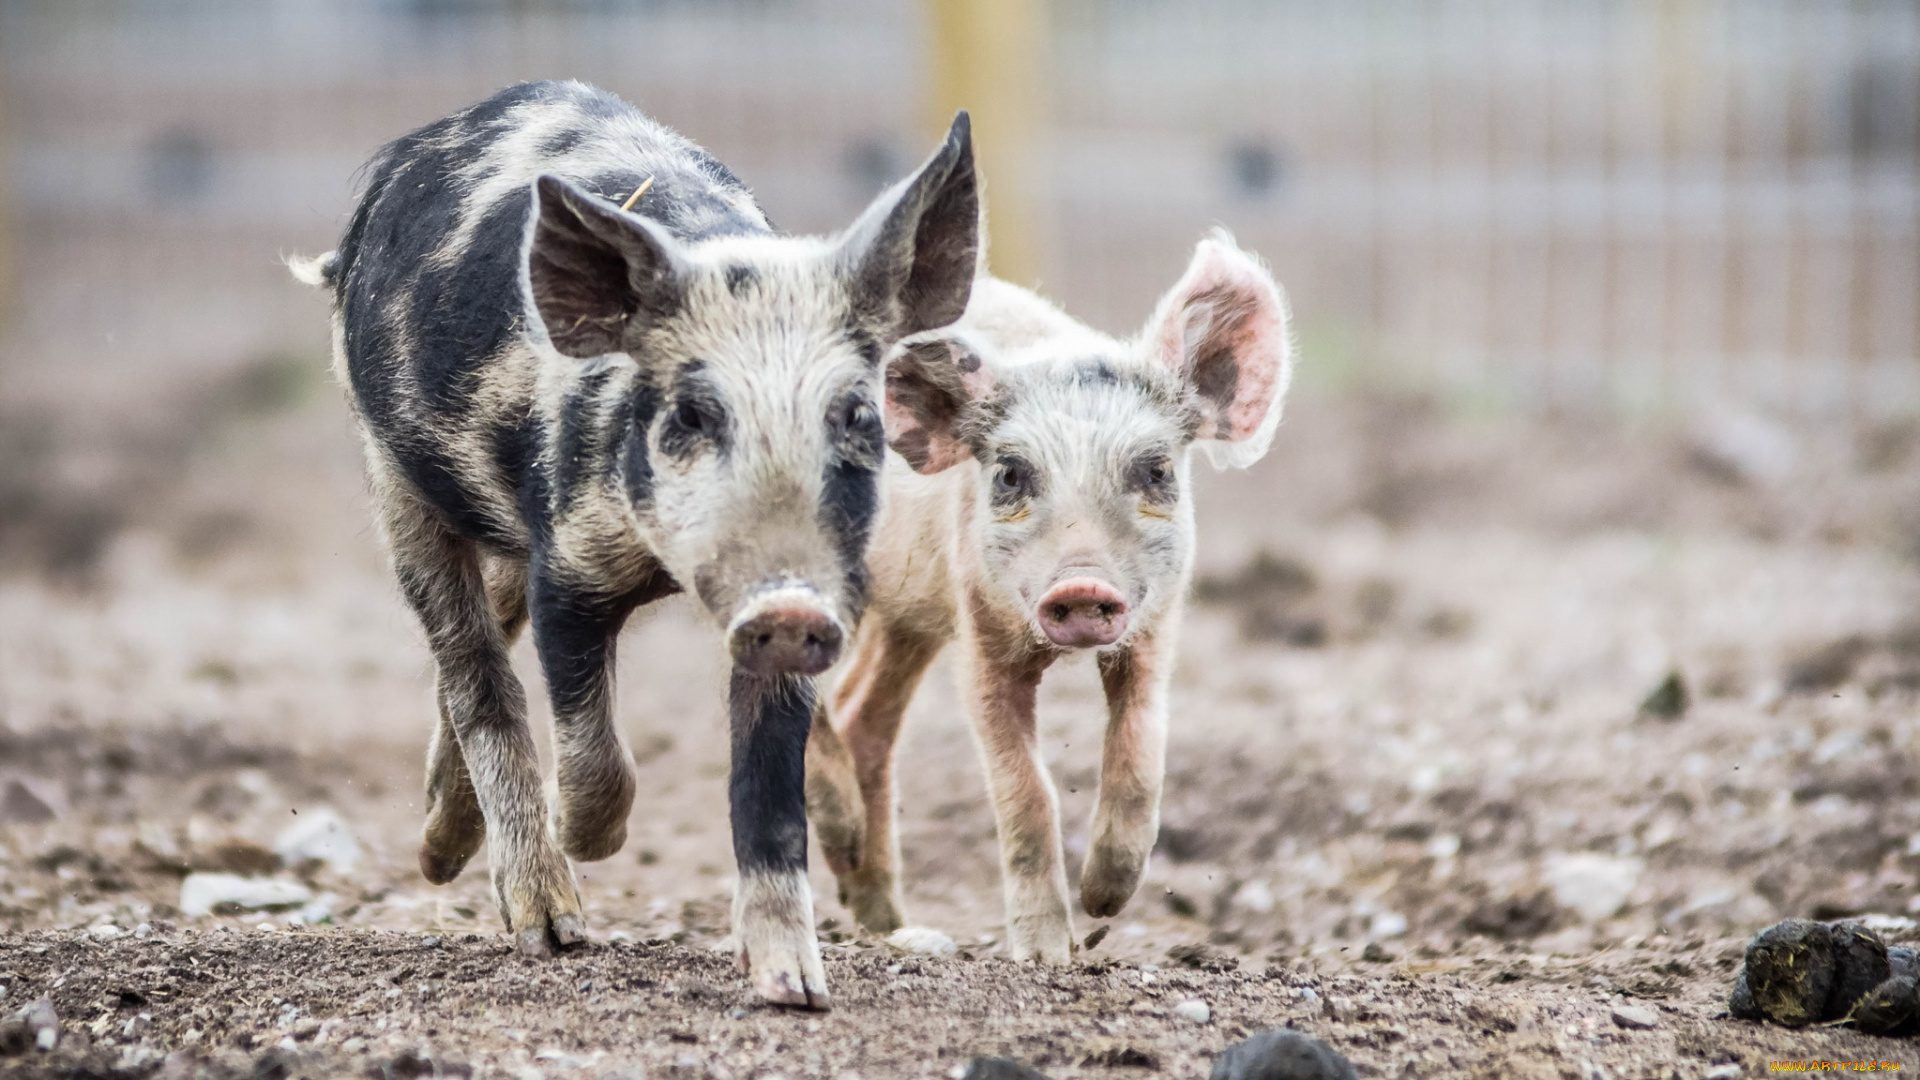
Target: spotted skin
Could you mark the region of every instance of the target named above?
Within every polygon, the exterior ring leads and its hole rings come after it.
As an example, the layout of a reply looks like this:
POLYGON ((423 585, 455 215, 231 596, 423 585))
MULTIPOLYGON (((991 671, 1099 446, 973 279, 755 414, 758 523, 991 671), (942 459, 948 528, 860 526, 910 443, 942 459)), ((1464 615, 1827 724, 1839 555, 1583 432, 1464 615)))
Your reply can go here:
MULTIPOLYGON (((522 951, 537 955, 580 940, 585 929, 569 860, 602 859, 620 850, 639 777, 612 710, 619 629, 636 608, 686 589, 741 652, 740 620, 773 593, 821 625, 854 627, 867 603, 866 549, 878 507, 884 446, 881 354, 901 337, 943 327, 964 311, 978 258, 978 204, 965 114, 919 171, 883 194, 841 235, 777 236, 745 184, 701 149, 611 95, 576 82, 523 83, 394 141, 377 153, 338 249, 291 265, 296 277, 331 289, 336 367, 362 428, 377 512, 403 594, 423 625, 436 663, 440 715, 429 751, 421 872, 432 882, 452 881, 485 843, 499 909, 522 951), (553 706, 555 778, 547 801, 508 646, 529 625, 553 706)), ((731 695, 736 751, 732 813, 742 892, 736 932, 763 994, 781 1003, 826 1007, 809 906, 794 898, 792 880, 805 871, 804 749, 815 690, 809 673, 775 673, 780 693, 736 676, 731 695)))

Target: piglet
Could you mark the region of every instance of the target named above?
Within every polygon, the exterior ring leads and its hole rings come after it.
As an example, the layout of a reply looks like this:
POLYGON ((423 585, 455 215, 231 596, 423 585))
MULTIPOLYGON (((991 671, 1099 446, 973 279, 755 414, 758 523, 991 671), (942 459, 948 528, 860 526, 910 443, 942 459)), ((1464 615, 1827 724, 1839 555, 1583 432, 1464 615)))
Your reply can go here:
POLYGON ((635 609, 685 589, 725 637, 731 654, 731 818, 736 865, 735 937, 760 994, 776 1002, 824 1008, 828 1000, 807 887, 803 757, 816 701, 813 678, 832 664, 866 603, 865 549, 879 501, 883 457, 882 360, 900 337, 946 325, 965 310, 977 255, 978 204, 965 114, 915 174, 882 194, 847 231, 827 238, 776 235, 745 184, 703 150, 612 95, 575 82, 522 83, 392 142, 368 164, 366 186, 336 252, 293 265, 297 276, 332 290, 336 365, 363 433, 375 508, 402 591, 421 623, 438 669, 439 723, 428 756, 421 872, 435 884, 453 880, 484 843, 500 912, 526 954, 581 940, 584 918, 569 860, 605 859, 622 847, 638 778, 613 712, 616 637, 635 609), (552 704, 555 777, 548 808, 510 645, 529 623, 552 704))
POLYGON ((816 718, 809 744, 809 810, 848 907, 862 926, 882 934, 903 925, 890 760, 904 711, 926 667, 949 641, 958 640, 961 689, 989 777, 1001 848, 1009 947, 1013 957, 1065 964, 1071 957, 1072 928, 1055 793, 1037 747, 1035 701, 1043 672, 1064 654, 1094 652, 1110 713, 1091 846, 1080 883, 1081 906, 1096 918, 1116 915, 1137 889, 1157 834, 1167 722, 1167 692, 1196 540, 1189 460, 1195 447, 1218 467, 1246 467, 1267 452, 1292 370, 1286 305, 1270 273, 1222 232, 1200 242, 1187 269, 1133 340, 1119 341, 1086 327, 1027 290, 986 277, 977 281, 965 316, 945 330, 912 338, 892 358, 885 388, 889 457, 883 510, 868 557, 871 603, 831 700, 831 719, 816 718))

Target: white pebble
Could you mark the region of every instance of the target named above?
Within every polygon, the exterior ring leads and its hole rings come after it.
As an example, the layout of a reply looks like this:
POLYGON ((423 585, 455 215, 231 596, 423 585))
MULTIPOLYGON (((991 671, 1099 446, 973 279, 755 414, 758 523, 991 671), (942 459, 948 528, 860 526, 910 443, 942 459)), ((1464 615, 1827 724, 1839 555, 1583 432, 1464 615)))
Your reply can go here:
POLYGON ((1187 999, 1173 1006, 1173 1015, 1179 1018, 1198 1025, 1204 1025, 1210 1022, 1212 1012, 1206 1002, 1198 999, 1187 999))
POLYGON ((273 845, 273 851, 289 864, 296 864, 309 859, 318 860, 338 871, 350 871, 362 860, 362 849, 345 821, 336 812, 326 808, 317 808, 300 815, 277 836, 273 845))
POLYGON ((950 936, 936 929, 923 927, 906 927, 893 932, 886 940, 888 945, 913 954, 935 956, 953 955, 958 947, 950 936))
POLYGON ((312 898, 310 891, 298 883, 268 879, 255 879, 220 873, 193 873, 182 880, 180 908, 188 916, 203 916, 211 913, 217 905, 230 905, 244 909, 291 907, 304 904, 312 898))
POLYGON ((1646 1007, 1621 1005, 1613 1008, 1611 1018, 1617 1026, 1632 1030, 1647 1030, 1655 1028, 1659 1025, 1659 1015, 1655 1010, 1646 1007))

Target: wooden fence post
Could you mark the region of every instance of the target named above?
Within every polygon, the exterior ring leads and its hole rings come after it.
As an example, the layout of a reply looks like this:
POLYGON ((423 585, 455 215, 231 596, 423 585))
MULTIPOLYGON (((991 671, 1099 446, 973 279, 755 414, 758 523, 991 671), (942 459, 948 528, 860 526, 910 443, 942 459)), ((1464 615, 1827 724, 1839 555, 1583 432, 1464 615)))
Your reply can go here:
POLYGON ((1037 140, 1043 112, 1041 69, 1045 30, 1044 0, 928 0, 927 12, 931 34, 933 120, 943 132, 956 109, 967 108, 972 117, 977 159, 983 180, 988 214, 990 264, 995 275, 1023 284, 1034 285, 1043 273, 1047 248, 1037 140))
MULTIPOLYGON (((12 164, 12 137, 7 108, 7 86, 4 68, 0 68, 0 332, 10 327, 17 300, 15 269, 15 235, 10 180, 12 164)), ((4 61, 5 51, 0 49, 0 61, 4 61)))

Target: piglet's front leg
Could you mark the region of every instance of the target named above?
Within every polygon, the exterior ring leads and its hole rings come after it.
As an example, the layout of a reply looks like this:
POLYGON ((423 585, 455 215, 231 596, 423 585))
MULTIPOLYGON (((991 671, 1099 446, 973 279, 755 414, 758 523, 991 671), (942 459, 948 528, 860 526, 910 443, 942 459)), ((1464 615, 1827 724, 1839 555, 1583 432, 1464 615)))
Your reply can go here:
POLYGON ((1099 792, 1092 824, 1089 855, 1081 876, 1081 904, 1088 914, 1101 919, 1118 914, 1138 888, 1157 835, 1167 729, 1167 691, 1173 656, 1173 632, 1170 623, 1138 638, 1125 649, 1100 655, 1099 666, 1109 711, 1099 792))
POLYGON ((1038 751, 1036 717, 1037 688, 1052 655, 1043 651, 1008 655, 1010 634, 983 636, 971 628, 964 658, 966 691, 994 803, 1001 856, 1007 924, 1007 947, 1012 958, 1064 965, 1072 961, 1072 933, 1056 794, 1038 751))
POLYGON ((812 678, 793 676, 760 676, 736 668, 730 683, 731 744, 730 812, 738 879, 732 911, 740 968, 751 974, 758 994, 775 1003, 825 1010, 830 1005, 815 931, 811 892, 807 877, 807 827, 805 793, 805 752, 814 709, 815 689, 812 678))

